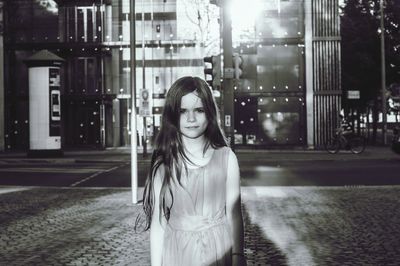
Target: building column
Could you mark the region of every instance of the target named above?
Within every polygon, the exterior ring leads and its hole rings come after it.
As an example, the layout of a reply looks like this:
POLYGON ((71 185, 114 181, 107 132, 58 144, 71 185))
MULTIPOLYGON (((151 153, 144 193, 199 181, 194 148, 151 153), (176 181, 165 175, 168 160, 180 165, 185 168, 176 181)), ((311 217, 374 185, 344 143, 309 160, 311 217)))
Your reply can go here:
POLYGON ((313 77, 314 79, 313 70, 313 52, 312 39, 313 35, 312 30, 312 0, 305 0, 305 54, 305 64, 306 68, 305 72, 306 80, 306 123, 307 125, 306 138, 308 148, 313 149, 314 147, 314 112, 313 108, 314 102, 313 103, 314 98, 313 77))
POLYGON ((112 105, 112 142, 112 147, 117 147, 121 146, 121 131, 120 112, 120 100, 116 98, 116 99, 113 100, 112 105))
POLYGON ((308 144, 317 148, 322 148, 326 140, 332 136, 339 124, 339 113, 341 109, 341 100, 342 96, 341 81, 341 65, 340 45, 341 41, 340 32, 339 0, 306 0, 306 12, 307 16, 306 23, 306 28, 308 31, 306 41, 308 55, 307 56, 307 98, 308 102, 307 109, 307 114, 314 117, 308 117, 308 144), (311 128, 313 133, 311 137, 311 128), (312 30, 310 31, 310 25, 312 30))

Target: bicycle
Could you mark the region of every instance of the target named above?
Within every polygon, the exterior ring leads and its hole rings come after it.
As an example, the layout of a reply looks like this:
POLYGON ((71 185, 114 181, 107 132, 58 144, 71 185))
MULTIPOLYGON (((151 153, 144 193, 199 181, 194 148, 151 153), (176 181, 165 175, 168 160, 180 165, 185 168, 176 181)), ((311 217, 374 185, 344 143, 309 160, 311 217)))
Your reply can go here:
POLYGON ((343 146, 346 150, 350 150, 352 153, 357 154, 362 153, 365 149, 365 138, 354 134, 351 132, 345 132, 343 128, 339 127, 336 131, 333 137, 332 137, 325 142, 325 147, 326 151, 332 154, 338 153, 343 146))

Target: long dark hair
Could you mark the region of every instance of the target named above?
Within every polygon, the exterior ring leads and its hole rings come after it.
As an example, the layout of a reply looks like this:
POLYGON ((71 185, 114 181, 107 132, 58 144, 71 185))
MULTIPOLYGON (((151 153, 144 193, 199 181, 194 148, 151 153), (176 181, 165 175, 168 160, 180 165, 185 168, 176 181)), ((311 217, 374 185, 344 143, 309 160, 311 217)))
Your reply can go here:
POLYGON ((143 207, 146 217, 146 222, 145 231, 150 228, 153 212, 155 207, 154 182, 155 175, 158 169, 163 170, 162 174, 162 184, 160 194, 160 204, 158 207, 160 211, 160 220, 163 214, 167 221, 173 204, 173 195, 171 185, 174 175, 180 185, 181 171, 182 162, 185 166, 185 160, 189 161, 184 149, 179 129, 181 100, 183 96, 193 92, 201 99, 204 109, 208 124, 204 134, 206 141, 203 152, 205 152, 210 146, 216 149, 228 145, 219 124, 219 113, 211 90, 205 81, 197 77, 186 76, 181 78, 174 82, 167 94, 162 116, 161 127, 154 144, 154 149, 151 160, 151 164, 144 191, 143 198, 143 207), (167 203, 166 198, 167 192, 171 198, 170 204, 167 203))

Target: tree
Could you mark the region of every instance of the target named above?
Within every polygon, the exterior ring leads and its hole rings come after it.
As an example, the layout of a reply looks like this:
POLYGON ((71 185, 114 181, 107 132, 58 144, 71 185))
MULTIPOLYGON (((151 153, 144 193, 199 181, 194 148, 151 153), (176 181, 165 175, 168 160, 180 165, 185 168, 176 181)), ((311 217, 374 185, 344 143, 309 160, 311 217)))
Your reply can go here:
POLYGON ((344 91, 351 90, 361 90, 360 107, 365 109, 367 102, 376 98, 380 82, 380 44, 378 32, 379 22, 374 15, 371 14, 379 11, 376 6, 372 6, 368 0, 347 0, 344 5, 341 21, 342 53, 342 79, 344 91))
MULTIPOLYGON (((342 8, 341 26, 342 44, 342 79, 343 91, 354 90, 360 90, 361 95, 361 99, 357 102, 357 106, 353 106, 347 99, 343 98, 343 105, 345 109, 356 108, 361 112, 368 113, 370 108, 372 108, 373 120, 373 142, 376 138, 376 134, 378 117, 381 106, 379 99, 381 92, 381 55, 380 36, 381 32, 380 25, 380 0, 346 0, 342 8)), ((400 81, 400 33, 399 29, 400 15, 400 2, 397 0, 386 0, 384 23, 385 25, 385 42, 386 76, 387 84, 391 84, 400 81)))
POLYGON ((208 1, 200 0, 180 0, 176 5, 181 9, 178 14, 185 14, 181 18, 181 26, 178 26, 184 36, 191 36, 200 46, 205 48, 204 56, 208 56, 220 53, 220 41, 219 8, 208 1))
POLYGON ((396 0, 387 1, 385 12, 385 23, 386 45, 387 71, 387 82, 388 86, 395 83, 400 83, 400 1, 396 0))

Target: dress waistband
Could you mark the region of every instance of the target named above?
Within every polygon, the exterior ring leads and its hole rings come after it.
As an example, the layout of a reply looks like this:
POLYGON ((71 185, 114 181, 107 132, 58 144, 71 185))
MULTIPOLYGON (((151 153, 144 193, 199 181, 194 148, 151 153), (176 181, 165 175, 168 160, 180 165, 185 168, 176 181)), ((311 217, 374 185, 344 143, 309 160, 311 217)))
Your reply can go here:
POLYGON ((226 217, 224 211, 219 211, 214 217, 194 215, 171 215, 171 216, 168 222, 168 226, 174 230, 189 231, 199 231, 206 230, 219 225, 226 223, 226 217))

